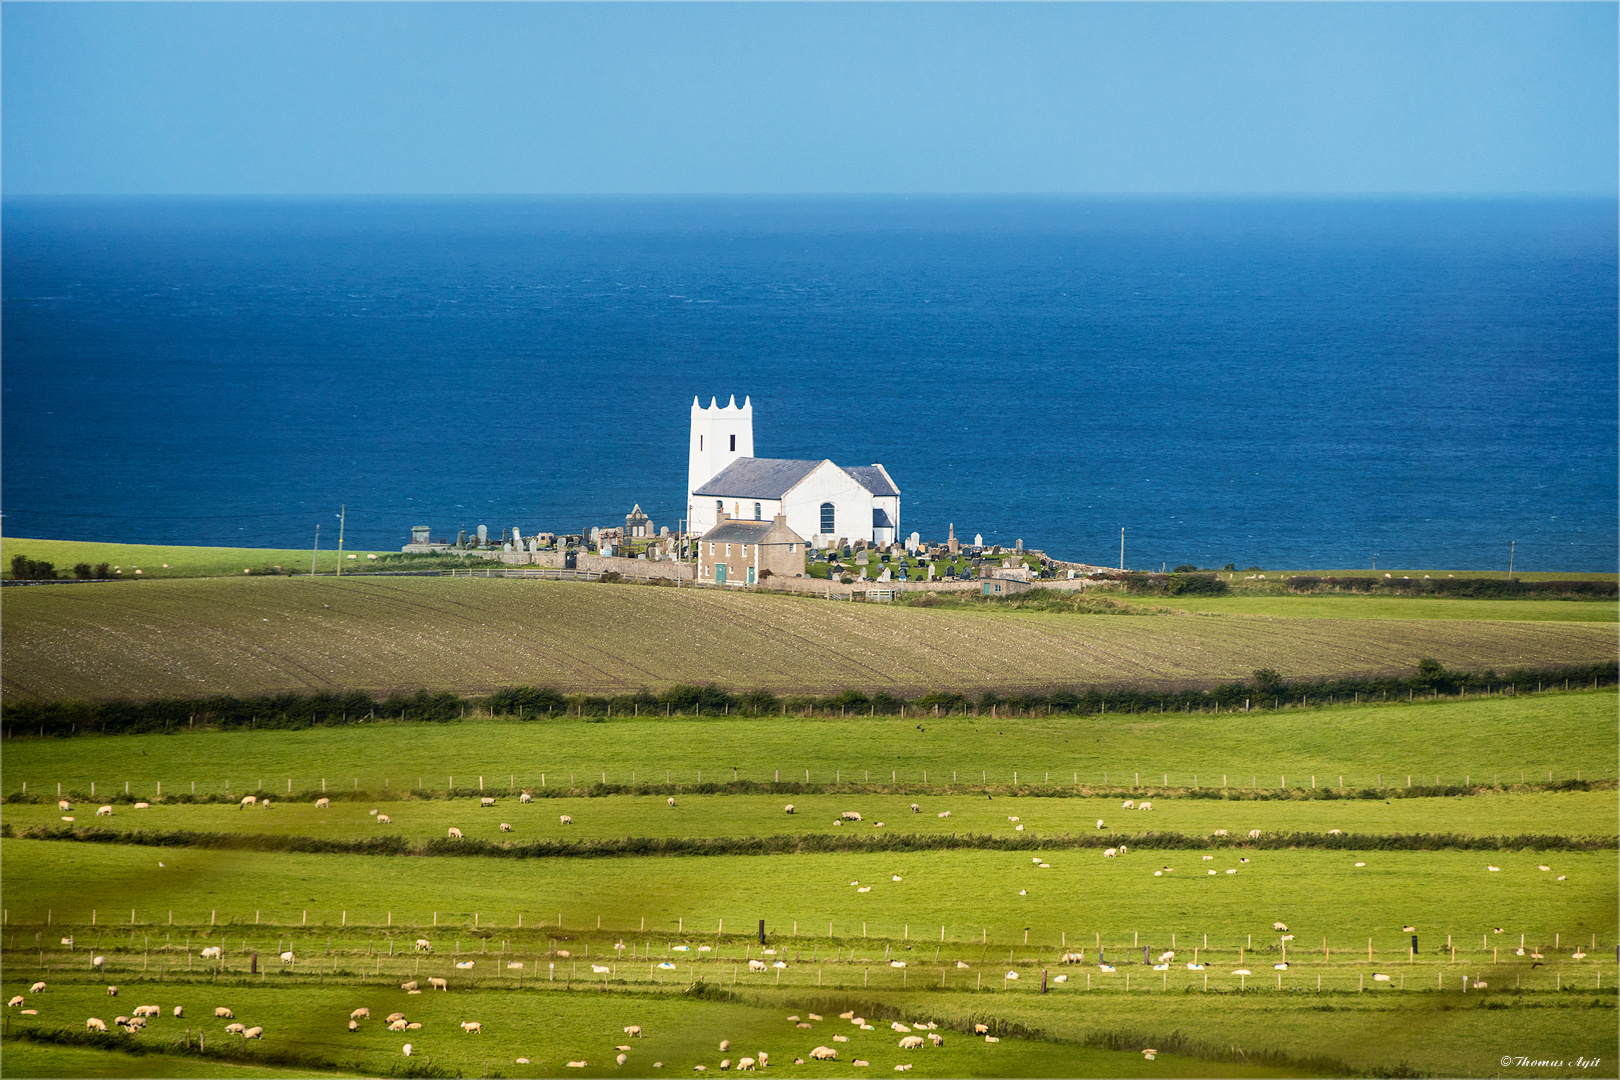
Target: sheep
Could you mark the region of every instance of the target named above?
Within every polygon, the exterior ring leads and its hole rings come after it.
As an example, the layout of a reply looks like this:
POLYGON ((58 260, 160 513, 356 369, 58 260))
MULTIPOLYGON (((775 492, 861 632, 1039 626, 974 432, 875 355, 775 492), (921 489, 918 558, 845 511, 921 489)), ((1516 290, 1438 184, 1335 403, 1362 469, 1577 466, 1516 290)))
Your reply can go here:
POLYGON ((809 1056, 813 1059, 818 1060, 836 1060, 838 1055, 836 1050, 823 1046, 818 1046, 811 1051, 809 1056))
POLYGON ((1112 847, 1105 849, 1103 853, 1104 857, 1116 857, 1118 854, 1118 849, 1112 847))
POLYGON ((494 806, 496 802, 496 798, 486 796, 480 798, 480 806, 483 807, 494 806))
POLYGON ((1490 872, 1500 872, 1500 868, 1496 866, 1491 865, 1487 865, 1487 870, 1490 872))
POLYGON ((447 838, 454 839, 462 839, 463 837, 462 831, 456 827, 449 827, 447 834, 447 838))
POLYGON ((795 808, 793 804, 787 804, 784 808, 785 813, 791 815, 795 813, 795 808))
POLYGON ((921 1048, 925 1045, 925 1041, 921 1036, 910 1035, 899 1040, 898 1044, 899 1048, 906 1050, 917 1049, 921 1048))
POLYGON ((107 991, 107 996, 112 997, 116 997, 118 993, 118 986, 109 985, 106 989, 107 991))
POLYGON ((400 989, 408 993, 414 993, 419 991, 419 984, 415 979, 407 982, 400 984, 400 989))
POLYGON ((358 1031, 360 1026, 358 1021, 354 1019, 350 1019, 348 1022, 348 1031, 353 1032, 358 1031))
POLYGON ((86 1030, 97 1032, 106 1033, 107 1029, 105 1022, 97 1017, 89 1017, 86 1022, 86 1030))
POLYGON ((204 948, 200 954, 201 958, 206 959, 220 959, 222 956, 222 948, 218 946, 204 948))
POLYGON ((369 1007, 362 1007, 354 1010, 351 1014, 351 1019, 370 1019, 370 1012, 369 1007))
POLYGON ((1121 805, 1121 809, 1134 809, 1135 805, 1134 800, 1124 800, 1121 805))
POLYGON ((1386 982, 1391 981, 1391 977, 1388 974, 1376 973, 1372 976, 1375 981, 1379 981, 1386 982))
POLYGON ((405 1031, 408 1022, 403 1018, 399 1019, 391 1022, 387 1025, 387 1029, 391 1031, 405 1031))
POLYGON ((428 981, 430 989, 442 990, 447 991, 448 987, 448 983, 446 979, 437 977, 430 977, 428 981))
POLYGON ((843 811, 840 816, 842 820, 849 821, 861 821, 862 817, 859 812, 851 811, 843 811))
POLYGON ((65 800, 59 800, 59 810, 65 812, 72 808, 69 801, 65 800))
POLYGON ((560 816, 560 825, 571 825, 573 822, 571 815, 564 814, 560 816))
POLYGON ((762 973, 767 971, 767 964, 761 960, 755 960, 749 959, 748 964, 749 972, 758 972, 762 973))
POLYGON ((1008 816, 1007 820, 1011 823, 1015 823, 1020 820, 1018 816, 1008 816))
POLYGON ((729 1071, 731 1063, 729 1059, 722 1059, 719 1066, 721 1071, 729 1071))
POLYGON ((481 1034, 481 1023, 476 1021, 461 1022, 460 1026, 464 1032, 471 1034, 481 1034))
POLYGON ((246 1029, 244 1024, 240 1023, 233 1023, 226 1026, 225 1033, 230 1034, 242 1034, 246 1029))
POLYGON ((891 1030, 903 1033, 909 1033, 911 1029, 908 1025, 897 1022, 891 1022, 891 1030))
POLYGON ((95 956, 92 961, 92 967, 99 968, 105 965, 107 959, 103 956, 95 956))
POLYGON ((122 1027, 128 1025, 131 1017, 125 1016, 115 1016, 114 1025, 122 1027))
POLYGON ((1175 956, 1175 952, 1171 950, 1167 950, 1158 955, 1157 962, 1161 964, 1173 960, 1175 956))
POLYGON ((295 957, 293 951, 285 951, 280 954, 280 961, 283 963, 291 964, 295 962, 295 957))
POLYGON ((1139 804, 1137 808, 1140 811, 1153 811, 1153 806, 1151 801, 1144 801, 1139 804))
POLYGON ((910 808, 911 812, 915 814, 921 812, 920 806, 914 803, 910 804, 910 808))
POLYGON ((1277 931, 1281 931, 1285 932, 1289 929, 1287 925, 1280 921, 1273 922, 1273 929, 1277 931))
POLYGON ((979 1024, 977 1022, 974 1026, 974 1034, 984 1034, 988 1032, 988 1027, 984 1024, 979 1024))
POLYGON ((256 805, 257 801, 256 797, 252 795, 248 795, 243 798, 240 803, 241 808, 244 808, 256 805))
POLYGON ((133 1015, 137 1017, 155 1017, 160 1015, 161 1011, 160 1007, 156 1005, 145 1005, 134 1008, 133 1015))
POLYGON ((622 1066, 626 1063, 628 1059, 626 1054, 621 1052, 616 1057, 616 1065, 622 1066))
POLYGON ((132 1034, 144 1029, 148 1023, 147 1017, 140 1015, 135 1015, 130 1017, 127 1023, 127 1030, 132 1034))
MULTIPOLYGON (((927 1036, 930 1043, 937 1048, 943 1046, 944 1042, 944 1038, 936 1032, 930 1031, 927 1036)), ((1066 976, 1060 976, 1059 979, 1066 979, 1066 976)))
POLYGON ((1212 836, 1220 838, 1228 837, 1230 832, 1226 829, 1222 828, 1213 831, 1212 836))
POLYGON ((431 942, 427 939, 417 938, 414 944, 414 951, 432 953, 432 947, 431 942))
POLYGON ((96 812, 96 816, 112 816, 113 812, 113 809, 111 805, 105 805, 98 808, 96 812))
MULTIPOLYGON (((150 803, 143 801, 139 801, 133 804, 135 809, 146 809, 150 808, 150 803)), ((268 805, 269 801, 267 798, 264 803, 268 805)))
POLYGON ((1261 837, 1262 833, 1260 829, 1251 829, 1248 833, 1248 838, 1253 839, 1257 839, 1261 837))
POLYGON ((1100 830, 1106 827, 1103 819, 1097 819, 1095 827, 1100 830))
POLYGON ((1327 835, 1332 836, 1343 836, 1343 831, 1336 828, 1328 830, 1327 835))
POLYGON ((900 1064, 895 1066, 895 1070, 900 1072, 909 1071, 913 1068, 909 1062, 905 1064, 900 1064))
POLYGON ((763 1069, 768 1066, 769 1054, 764 1051, 757 1052, 757 1062, 759 1067, 763 1069))
POLYGON ((729 1040, 722 1040, 719 1045, 719 1051, 724 1052, 728 1050, 730 1045, 729 1040))
POLYGON ((178 1006, 178 1005, 173 1008, 172 1015, 176 1018, 182 1018, 184 1015, 184 1010, 183 1006, 178 1006))
POLYGON ((499 827, 499 831, 503 833, 508 833, 512 832, 512 827, 510 823, 506 823, 502 822, 499 827))
POLYGON ((325 809, 330 807, 330 798, 323 797, 315 801, 314 806, 318 809, 325 809))
POLYGON ((382 814, 378 814, 376 819, 378 824, 391 824, 391 819, 388 815, 382 814))
POLYGON ((1022 824, 1018 824, 1014 826, 1015 831, 1024 831, 1026 827, 1022 824))
POLYGON ((997 1043, 1000 1041, 999 1037, 990 1035, 986 1035, 984 1041, 987 1043, 997 1043))
POLYGON ((675 798, 671 796, 667 799, 667 803, 669 807, 676 807, 676 802, 675 798))
POLYGON ((264 1030, 262 1026, 255 1026, 245 1030, 242 1036, 244 1040, 249 1039, 262 1039, 263 1032, 264 1030))
POLYGON ((234 1013, 229 1007, 216 1007, 214 1014, 216 1018, 234 1019, 234 1013))
POLYGON ((519 799, 520 803, 527 804, 532 802, 532 795, 526 791, 520 794, 519 799))
POLYGON ((736 1064, 737 1071, 749 1071, 753 1069, 756 1063, 754 1058, 748 1057, 741 1057, 736 1064))
POLYGON ((402 1048, 402 1052, 404 1056, 408 1057, 412 1056, 413 1050, 413 1045, 410 1043, 405 1043, 402 1048))
POLYGON ((1060 958, 1060 962, 1066 964, 1074 964, 1083 962, 1083 955, 1076 952, 1064 952, 1060 958))
POLYGON ((951 816, 951 810, 946 810, 938 813, 938 818, 947 818, 951 816))
POLYGON ((404 1019, 404 1014, 401 1012, 394 1012, 389 1014, 386 1018, 386 1023, 392 1023, 396 1021, 400 1021, 404 1019))

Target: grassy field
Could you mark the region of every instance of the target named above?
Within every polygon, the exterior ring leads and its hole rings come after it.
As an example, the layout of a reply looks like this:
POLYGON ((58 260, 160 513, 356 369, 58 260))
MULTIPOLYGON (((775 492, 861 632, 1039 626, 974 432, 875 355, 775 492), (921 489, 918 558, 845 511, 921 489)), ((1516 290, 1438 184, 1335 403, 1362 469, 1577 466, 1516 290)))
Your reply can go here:
POLYGON ((1137 781, 1174 787, 1231 785, 1336 784, 1340 774, 1352 789, 1384 784, 1476 782, 1586 778, 1613 778, 1617 695, 1613 690, 1326 708, 1264 710, 1243 714, 1104 715, 1084 718, 774 719, 478 721, 440 725, 384 723, 293 731, 208 732, 10 741, 5 752, 4 792, 86 792, 155 795, 160 781, 168 794, 238 792, 307 792, 321 788, 375 790, 464 788, 526 786, 609 783, 731 781, 804 780, 821 784, 895 781, 916 786, 945 782, 1007 784, 1040 782, 1127 785, 1137 781))
POLYGON ((1389 620, 1407 619, 1428 620, 1598 622, 1620 622, 1620 602, 1578 600, 1492 600, 1339 595, 1271 596, 1234 595, 1217 597, 1181 597, 1135 600, 1121 595, 1114 599, 1141 609, 1167 608, 1191 614, 1214 614, 1282 618, 1389 620))
MULTIPOLYGON (((245 569, 257 572, 283 568, 306 574, 311 568, 313 549, 276 549, 125 544, 6 537, 0 543, 5 576, 10 577, 10 559, 19 554, 34 560, 52 563, 60 575, 70 578, 73 565, 107 563, 122 570, 122 576, 133 576, 138 568, 142 578, 180 578, 242 576, 245 569)), ((335 535, 322 539, 326 547, 317 554, 316 568, 326 572, 336 571, 339 563, 335 535)), ((359 569, 355 564, 365 564, 367 554, 381 554, 347 547, 344 570, 359 569)))
POLYGON ((177 696, 319 688, 484 690, 513 684, 548 685, 571 691, 618 691, 707 682, 818 692, 846 687, 930 690, 1097 684, 1181 685, 1242 678, 1266 666, 1290 679, 1360 672, 1409 672, 1426 655, 1458 669, 1607 661, 1615 652, 1614 626, 1584 622, 1173 616, 1137 617, 1004 613, 829 603, 822 599, 578 583, 491 579, 242 578, 13 589, 5 596, 3 674, 4 692, 48 698, 177 696))
MULTIPOLYGON (((503 789, 496 807, 480 807, 471 799, 413 799, 365 802, 341 800, 319 809, 309 799, 244 809, 228 804, 158 804, 143 811, 117 805, 112 819, 93 818, 93 805, 77 805, 78 824, 131 832, 189 831, 351 839, 378 835, 401 836, 418 842, 442 838, 455 826, 468 838, 517 843, 635 837, 763 837, 777 835, 867 835, 883 823, 884 834, 1014 836, 1014 816, 1026 837, 1104 834, 1126 839, 1152 832, 1206 836, 1223 827, 1236 836, 1258 827, 1268 833, 1324 833, 1335 828, 1359 837, 1403 834, 1616 836, 1616 791, 1607 790, 1398 800, 1226 801, 1155 795, 1150 812, 1122 809, 1121 798, 987 798, 976 794, 943 795, 825 794, 790 796, 795 815, 784 814, 784 796, 683 794, 671 808, 662 797, 547 798, 524 805, 503 789), (853 809, 864 815, 861 823, 836 824, 841 811, 853 809), (379 825, 372 813, 380 808, 391 823, 379 825)), ((62 826, 60 810, 52 802, 5 805, 0 819, 18 829, 62 826)))

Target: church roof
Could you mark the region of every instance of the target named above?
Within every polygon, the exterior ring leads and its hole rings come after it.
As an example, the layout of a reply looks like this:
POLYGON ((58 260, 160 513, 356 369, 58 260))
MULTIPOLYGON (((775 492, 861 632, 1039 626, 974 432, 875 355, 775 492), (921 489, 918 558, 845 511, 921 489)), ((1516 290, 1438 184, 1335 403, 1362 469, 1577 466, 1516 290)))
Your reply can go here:
POLYGON ((843 466, 844 471, 854 478, 874 496, 899 496, 899 492, 881 465, 875 464, 871 466, 843 466))
POLYGON ((821 460, 772 459, 743 457, 737 459, 697 489, 693 494, 718 497, 779 499, 821 464, 821 460))

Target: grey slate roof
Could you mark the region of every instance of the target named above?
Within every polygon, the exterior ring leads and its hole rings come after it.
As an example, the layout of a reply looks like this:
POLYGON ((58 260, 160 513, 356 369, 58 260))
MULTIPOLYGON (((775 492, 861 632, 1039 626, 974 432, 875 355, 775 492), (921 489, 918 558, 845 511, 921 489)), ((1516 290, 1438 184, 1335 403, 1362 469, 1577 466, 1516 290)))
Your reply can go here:
POLYGON ((874 528, 895 528, 894 523, 886 510, 881 507, 873 507, 873 522, 874 528))
POLYGON ((695 491, 694 495, 751 499, 779 499, 821 464, 819 460, 768 459, 743 457, 737 459, 695 491))
POLYGON ((702 536, 702 540, 707 543, 713 542, 730 543, 759 544, 772 527, 773 521, 729 520, 718 525, 702 536))
POLYGON ((876 496, 899 496, 899 492, 885 475, 884 470, 876 466, 844 466, 843 470, 855 479, 872 494, 876 496))

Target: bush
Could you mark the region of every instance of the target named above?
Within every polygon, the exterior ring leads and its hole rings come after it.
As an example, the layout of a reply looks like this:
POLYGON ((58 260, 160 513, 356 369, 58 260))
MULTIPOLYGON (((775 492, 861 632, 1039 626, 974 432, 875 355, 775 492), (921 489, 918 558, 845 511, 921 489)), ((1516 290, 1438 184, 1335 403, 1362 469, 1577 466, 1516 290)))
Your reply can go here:
POLYGON ((13 578, 17 580, 55 580, 58 576, 53 563, 46 561, 37 561, 20 554, 12 556, 11 569, 13 578))
POLYGON ((92 578, 93 574, 93 569, 91 564, 81 562, 74 565, 73 570, 75 578, 82 580, 87 580, 92 578))

